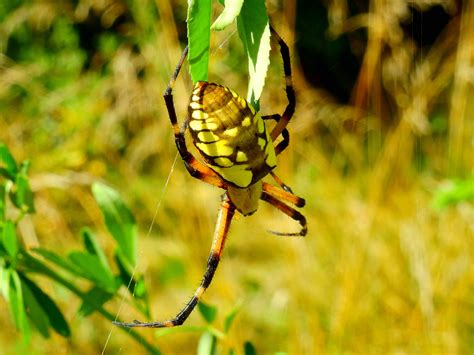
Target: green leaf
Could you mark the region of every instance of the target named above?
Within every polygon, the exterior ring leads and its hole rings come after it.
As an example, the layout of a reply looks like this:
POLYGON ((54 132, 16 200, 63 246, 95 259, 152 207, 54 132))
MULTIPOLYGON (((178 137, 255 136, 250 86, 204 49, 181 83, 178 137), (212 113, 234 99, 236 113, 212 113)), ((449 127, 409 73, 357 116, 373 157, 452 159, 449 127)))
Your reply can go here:
POLYGON ((269 65, 270 43, 270 32, 269 21, 264 0, 246 0, 243 5, 237 20, 238 31, 248 57, 249 81, 247 100, 258 110, 259 107, 258 102, 264 86, 267 70, 269 65))
POLYGON ((9 295, 10 281, 10 277, 11 269, 4 267, 4 266, 0 259, 0 289, 7 303, 9 302, 9 295))
POLYGON ((224 320, 224 331, 226 334, 229 330, 237 314, 241 307, 241 304, 239 303, 233 308, 229 314, 227 314, 224 320))
POLYGON ((32 294, 46 315, 49 321, 50 326, 59 334, 64 337, 69 337, 71 334, 69 326, 62 313, 58 307, 52 299, 44 292, 32 281, 25 276, 21 274, 21 279, 24 285, 27 285, 32 294))
POLYGON ((49 320, 48 316, 44 310, 41 305, 35 297, 33 293, 25 282, 22 282, 22 286, 23 292, 26 311, 29 319, 30 319, 44 338, 49 338, 49 320))
POLYGON ((121 281, 124 286, 129 287, 129 290, 131 293, 135 286, 135 281, 132 276, 133 274, 133 267, 127 260, 120 251, 121 250, 117 250, 115 257, 115 260, 117 265, 119 269, 119 273, 121 281))
POLYGON ((98 287, 94 287, 88 291, 83 299, 83 302, 80 307, 78 313, 85 317, 86 317, 102 307, 105 303, 113 297, 113 293, 110 293, 98 287))
POLYGON ((18 240, 16 234, 15 226, 13 222, 8 220, 4 223, 2 234, 2 239, 3 245, 8 254, 13 258, 17 258, 16 257, 18 253, 18 240))
POLYGON ((16 175, 15 182, 15 189, 11 191, 11 199, 15 206, 21 210, 26 213, 31 213, 35 211, 34 206, 33 197, 33 193, 30 187, 26 173, 22 172, 16 175))
POLYGON ((242 0, 225 0, 225 7, 223 11, 219 16, 214 22, 211 27, 212 30, 216 30, 218 31, 222 30, 229 25, 236 19, 240 12, 244 1, 242 0))
POLYGON ((137 258, 137 227, 133 216, 120 197, 117 191, 101 183, 93 183, 92 190, 95 198, 100 208, 104 218, 106 226, 108 230, 117 242, 122 255, 124 256, 131 265, 135 265, 137 258))
POLYGON ((147 291, 145 281, 143 277, 137 281, 135 286, 134 289, 134 296, 137 298, 146 298, 147 294, 147 291))
POLYGON ((8 301, 9 299, 10 310, 15 324, 18 330, 22 333, 25 343, 28 343, 30 338, 30 329, 29 324, 27 320, 26 315, 24 304, 23 291, 21 286, 21 282, 18 274, 14 269, 10 273, 9 294, 8 301))
POLYGON ((109 264, 105 255, 96 237, 88 227, 81 229, 81 234, 85 248, 89 253, 96 256, 102 266, 103 270, 108 270, 108 272, 111 276, 113 274, 109 264))
POLYGON ((7 187, 6 183, 1 183, 0 186, 0 222, 3 222, 5 219, 6 203, 7 187))
POLYGON ((4 143, 0 143, 0 174, 9 179, 13 181, 15 177, 18 172, 18 168, 17 164, 15 160, 11 154, 8 148, 4 143))
POLYGON ((188 59, 190 66, 190 72, 193 83, 200 81, 208 81, 208 67, 209 59, 210 37, 211 13, 211 0, 188 0, 188 12, 187 16, 188 34, 188 47, 189 45, 188 59))
POLYGON ((35 248, 31 250, 40 255, 50 262, 51 262, 65 270, 77 276, 83 276, 83 272, 75 265, 69 260, 65 259, 57 254, 48 250, 41 248, 35 248))
POLYGON ((254 346, 251 342, 247 341, 244 344, 244 354, 247 355, 255 355, 257 354, 256 350, 254 346))
POLYGON ((211 355, 216 354, 216 346, 217 340, 215 336, 211 333, 207 331, 201 335, 201 336, 199 340, 197 352, 198 355, 211 355))
POLYGON ((213 306, 207 304, 203 302, 199 302, 198 304, 198 308, 200 312, 200 313, 203 317, 208 323, 212 323, 215 319, 217 314, 217 308, 213 306))
POLYGON ((432 206, 435 209, 440 210, 450 206, 458 204, 462 202, 474 201, 474 176, 464 180, 459 179, 457 180, 451 181, 447 184, 441 187, 436 191, 433 199, 432 206))
POLYGON ((98 286, 109 292, 114 293, 118 287, 118 285, 112 272, 108 269, 104 268, 100 260, 97 256, 88 253, 80 252, 71 252, 68 256, 71 261, 82 271, 82 275, 86 278, 90 280, 95 282, 97 286, 98 286))

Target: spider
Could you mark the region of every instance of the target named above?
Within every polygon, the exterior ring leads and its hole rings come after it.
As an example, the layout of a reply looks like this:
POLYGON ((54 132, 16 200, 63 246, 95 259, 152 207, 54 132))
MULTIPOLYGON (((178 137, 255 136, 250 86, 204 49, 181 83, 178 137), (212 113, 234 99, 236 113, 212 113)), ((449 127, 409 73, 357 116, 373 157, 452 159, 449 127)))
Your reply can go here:
POLYGON ((176 145, 189 174, 193 177, 225 190, 221 203, 206 270, 199 286, 190 300, 176 316, 169 320, 145 323, 137 321, 130 323, 113 322, 114 324, 126 327, 147 327, 156 328, 180 326, 187 319, 210 284, 219 263, 232 219, 236 210, 244 216, 250 215, 256 211, 260 198, 301 224, 300 232, 288 233, 269 231, 274 234, 288 236, 305 236, 307 232, 306 219, 302 214, 284 202, 300 207, 305 206, 305 200, 293 194, 292 190, 279 179, 272 171, 276 166, 276 157, 289 145, 289 134, 286 128, 295 110, 295 95, 292 83, 289 49, 286 44, 274 29, 270 27, 272 35, 278 42, 282 59, 286 81, 286 95, 289 103, 282 115, 278 114, 260 116, 250 104, 231 89, 214 83, 199 81, 194 85, 188 108, 188 117, 180 130, 173 102, 172 90, 188 51, 186 47, 164 93, 164 98, 173 130, 176 145), (190 129, 193 143, 199 152, 204 163, 193 156, 188 150, 185 139, 185 129, 190 129), (276 124, 270 133, 265 124, 265 120, 275 120, 276 124), (271 175, 278 186, 261 181, 267 175, 271 175), (281 136, 281 141, 274 146, 275 140, 281 136))

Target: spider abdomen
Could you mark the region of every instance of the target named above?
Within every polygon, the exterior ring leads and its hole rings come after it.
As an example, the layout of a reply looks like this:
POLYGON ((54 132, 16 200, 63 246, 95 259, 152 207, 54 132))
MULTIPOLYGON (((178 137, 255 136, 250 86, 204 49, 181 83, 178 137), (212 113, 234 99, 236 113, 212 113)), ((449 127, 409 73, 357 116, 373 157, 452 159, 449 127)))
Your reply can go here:
POLYGON ((203 82, 197 82, 192 93, 188 110, 189 114, 189 128, 195 145, 208 165, 226 181, 238 187, 245 188, 260 180, 276 166, 276 156, 273 144, 263 120, 247 102, 230 89, 213 83, 203 82))

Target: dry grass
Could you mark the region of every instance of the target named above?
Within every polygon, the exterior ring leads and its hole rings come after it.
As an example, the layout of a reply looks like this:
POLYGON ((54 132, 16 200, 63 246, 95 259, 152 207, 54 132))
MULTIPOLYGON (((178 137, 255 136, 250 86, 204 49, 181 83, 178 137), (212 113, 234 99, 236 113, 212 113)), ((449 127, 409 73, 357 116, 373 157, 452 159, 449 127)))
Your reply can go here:
MULTIPOLYGON (((351 103, 341 104, 321 90, 312 88, 305 80, 297 58, 293 57, 298 104, 295 120, 290 124, 291 147, 281 156, 277 173, 308 203, 304 210, 310 229, 306 239, 276 238, 264 230, 295 227, 286 217, 263 205, 255 216, 235 219, 225 254, 205 301, 219 307, 218 323, 240 301, 242 305, 232 329, 220 346, 225 354, 230 347, 241 349, 244 342, 250 340, 262 354, 284 351, 291 354, 336 353, 470 353, 474 346, 474 209, 472 203, 464 203, 439 211, 430 207, 435 191, 449 178, 472 175, 473 158, 474 76, 474 10, 472 1, 466 1, 429 52, 422 52, 401 30, 401 22, 409 20, 408 5, 431 7, 431 1, 373 1, 367 13, 348 18, 345 1, 331 1, 329 33, 334 36, 360 28, 366 29, 368 41, 351 103), (448 133, 432 132, 431 114, 440 106, 447 114, 448 133)), ((15 84, 38 96, 36 117, 27 117, 12 103, 1 112, 0 135, 17 157, 33 159, 32 185, 36 191, 37 214, 20 226, 28 245, 41 244, 62 253, 78 245, 78 232, 81 225, 90 225, 103 232, 101 217, 89 191, 90 182, 100 178, 118 187, 136 216, 141 230, 139 271, 146 275, 155 318, 173 315, 191 294, 202 275, 214 225, 220 192, 189 177, 178 159, 164 196, 160 198, 176 152, 161 95, 181 51, 172 8, 176 1, 156 1, 157 17, 135 8, 136 37, 139 53, 130 46, 122 46, 113 55, 109 73, 97 80, 89 75, 81 76, 64 90, 49 91, 33 78, 43 74, 41 64, 21 65, 0 56, 0 100, 9 99, 8 90, 15 84), (162 284, 158 277, 171 259, 183 264, 187 274, 162 284), (161 203, 151 235, 146 234, 159 201, 161 203)), ((78 320, 69 294, 52 289, 73 327, 73 338, 67 341, 54 335, 49 341, 34 335, 33 345, 37 353, 100 353, 111 329, 109 352, 139 353, 141 348, 98 316, 78 320)), ((11 20, 0 25, 1 33, 27 22, 35 26, 49 26, 55 17, 65 12, 78 21, 87 11, 87 0, 77 9, 50 5, 34 11, 26 7, 11 20)), ((185 333, 153 338, 152 331, 142 330, 165 353, 194 352, 200 333, 185 333)), ((226 49, 214 52, 210 68, 215 78, 245 93, 245 77, 229 69, 226 49)), ((11 353, 21 349, 2 300, 0 344, 11 353)), ((273 21, 292 46, 293 4, 280 11, 270 7, 273 21)), ((261 107, 284 107, 280 76, 269 79, 261 107)), ((121 1, 108 0, 94 9, 106 23, 122 12, 121 1)), ((184 114, 190 88, 189 77, 182 75, 176 88, 177 111, 184 114)), ((237 44, 235 33, 216 34, 216 43, 229 39, 237 44)), ((133 320, 133 309, 125 308, 119 316, 133 320)), ((191 324, 203 324, 197 312, 187 321, 191 324)), ((110 250, 112 241, 104 232, 102 242, 110 250)), ((115 313, 119 303, 109 303, 106 308, 115 313)))

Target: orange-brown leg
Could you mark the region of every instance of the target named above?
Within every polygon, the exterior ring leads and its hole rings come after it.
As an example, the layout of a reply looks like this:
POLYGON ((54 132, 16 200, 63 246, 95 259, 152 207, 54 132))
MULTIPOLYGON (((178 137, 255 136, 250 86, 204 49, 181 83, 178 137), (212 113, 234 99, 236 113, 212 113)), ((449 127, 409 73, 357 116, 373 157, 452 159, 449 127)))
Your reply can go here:
POLYGON ((285 191, 290 193, 293 194, 293 192, 291 188, 287 185, 272 171, 271 170, 270 174, 278 185, 285 190, 285 191))
MULTIPOLYGON (((278 143, 275 147, 275 151, 276 155, 279 155, 282 151, 288 147, 289 143, 289 133, 287 129, 285 127, 282 132, 282 136, 283 140, 278 143)), ((282 117, 278 114, 274 114, 272 115, 262 116, 262 119, 267 120, 271 119, 276 121, 277 123, 281 118, 282 117)))
POLYGON ((285 204, 281 201, 267 192, 263 190, 261 197, 261 199, 267 202, 275 207, 287 215, 294 220, 299 222, 301 226, 301 230, 299 232, 295 232, 287 233, 283 232, 269 231, 270 233, 281 236, 305 236, 307 233, 307 224, 306 219, 301 213, 297 211, 293 208, 285 204))
POLYGON ((186 47, 170 80, 164 94, 164 98, 171 124, 172 124, 175 141, 177 148, 186 167, 191 176, 216 186, 223 188, 225 188, 225 184, 221 178, 211 169, 198 161, 188 150, 186 144, 184 130, 181 130, 178 123, 173 100, 172 91, 175 83, 188 52, 188 47, 186 47))
MULTIPOLYGON (((294 194, 290 191, 288 191, 289 187, 285 188, 279 188, 269 183, 263 182, 263 191, 274 197, 274 198, 288 202, 298 207, 304 207, 305 203, 304 199, 294 194)), ((276 175, 274 177, 278 178, 276 175)))
POLYGON ((144 323, 135 320, 133 323, 126 323, 114 322, 115 325, 126 327, 148 327, 152 328, 171 327, 182 325, 185 320, 187 319, 210 284, 217 268, 223 251, 227 235, 228 234, 232 218, 235 212, 235 208, 226 195, 224 195, 219 213, 210 253, 207 264, 207 268, 200 285, 190 300, 180 312, 173 318, 169 320, 163 321, 144 323))

